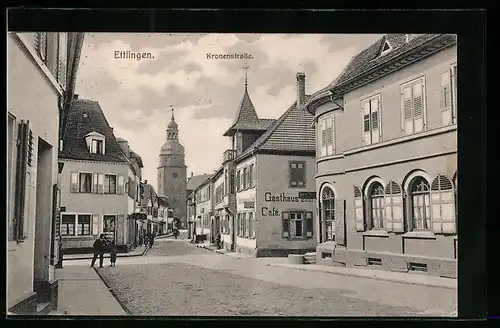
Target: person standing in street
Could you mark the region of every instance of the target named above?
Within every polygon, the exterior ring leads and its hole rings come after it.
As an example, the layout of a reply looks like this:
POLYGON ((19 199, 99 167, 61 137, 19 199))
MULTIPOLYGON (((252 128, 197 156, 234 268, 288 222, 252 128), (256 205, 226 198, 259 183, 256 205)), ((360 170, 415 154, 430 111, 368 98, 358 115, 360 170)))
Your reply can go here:
POLYGON ((104 236, 105 235, 101 234, 99 239, 96 239, 93 245, 93 250, 94 252, 90 267, 93 267, 98 256, 99 256, 99 268, 103 268, 104 251, 105 247, 105 241, 104 236))

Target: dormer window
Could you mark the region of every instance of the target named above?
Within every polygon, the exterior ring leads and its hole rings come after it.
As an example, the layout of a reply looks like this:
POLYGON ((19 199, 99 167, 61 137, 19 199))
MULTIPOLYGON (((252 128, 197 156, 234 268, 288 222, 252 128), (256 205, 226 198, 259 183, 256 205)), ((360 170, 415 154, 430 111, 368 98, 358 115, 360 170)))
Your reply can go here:
POLYGON ((91 152, 91 153, 102 154, 103 154, 103 142, 102 140, 98 140, 94 139, 93 141, 92 139, 91 152))
POLYGON ((390 44, 386 41, 385 41, 383 46, 381 50, 380 56, 382 56, 386 54, 392 50, 392 48, 390 44))
POLYGON ((90 132, 90 133, 86 135, 85 140, 86 138, 86 143, 90 153, 93 154, 105 154, 105 138, 102 134, 95 132, 90 132))

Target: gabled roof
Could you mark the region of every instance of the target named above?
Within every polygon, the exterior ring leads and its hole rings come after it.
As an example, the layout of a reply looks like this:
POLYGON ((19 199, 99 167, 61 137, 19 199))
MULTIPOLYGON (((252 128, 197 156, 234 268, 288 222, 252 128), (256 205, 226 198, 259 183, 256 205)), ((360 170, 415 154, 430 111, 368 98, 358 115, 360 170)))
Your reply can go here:
POLYGON ((246 86, 244 92, 244 93, 236 114, 235 118, 231 126, 224 134, 224 136, 229 136, 237 130, 246 130, 265 131, 267 127, 266 124, 268 124, 267 120, 263 121, 264 120, 259 119, 257 113, 248 93, 246 86))
POLYGON ((373 70, 386 64, 394 59, 399 58, 407 53, 420 47, 433 40, 443 36, 450 39, 445 42, 445 44, 456 42, 456 35, 430 34, 420 34, 416 36, 408 41, 406 39, 406 34, 389 34, 384 36, 360 52, 352 58, 338 77, 331 83, 324 88, 314 93, 306 107, 309 111, 309 105, 317 100, 326 96, 330 91, 335 96, 340 96, 340 94, 335 94, 337 90, 359 79, 373 70), (388 42, 392 48, 392 50, 381 56, 384 42, 388 42))
POLYGON ((117 141, 101 107, 97 101, 79 99, 72 101, 70 111, 68 115, 63 146, 63 150, 59 152, 59 157, 66 159, 72 159, 116 162, 125 162, 127 161, 117 141), (105 154, 91 154, 87 146, 85 137, 90 134, 92 135, 96 133, 105 136, 105 154))
MULTIPOLYGON (((311 127, 315 116, 297 106, 295 101, 278 119, 274 121, 264 134, 260 137, 246 150, 235 159, 236 162, 248 156, 253 150, 272 151, 292 151, 315 152, 316 148, 315 137, 315 131, 311 127)), ((306 102, 311 96, 306 96, 306 102)))
POLYGON ((208 179, 212 176, 209 174, 203 174, 201 175, 197 175, 189 178, 187 182, 187 190, 194 190, 196 189, 208 179))

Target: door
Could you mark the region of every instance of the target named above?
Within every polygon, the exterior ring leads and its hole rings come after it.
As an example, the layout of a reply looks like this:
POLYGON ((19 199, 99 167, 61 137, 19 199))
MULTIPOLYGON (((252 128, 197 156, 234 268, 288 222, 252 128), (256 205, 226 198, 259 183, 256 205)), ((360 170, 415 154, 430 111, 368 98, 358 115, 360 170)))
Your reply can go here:
POLYGON ((104 215, 103 218, 103 233, 112 234, 113 238, 113 240, 115 240, 116 232, 116 216, 114 215, 104 215))

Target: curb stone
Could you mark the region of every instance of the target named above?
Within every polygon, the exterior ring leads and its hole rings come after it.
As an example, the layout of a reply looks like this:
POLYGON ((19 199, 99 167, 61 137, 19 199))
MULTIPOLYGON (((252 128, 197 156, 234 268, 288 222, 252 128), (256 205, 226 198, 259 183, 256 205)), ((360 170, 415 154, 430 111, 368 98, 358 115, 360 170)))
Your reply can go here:
POLYGON ((320 270, 307 268, 286 266, 279 264, 268 264, 266 266, 287 268, 304 271, 310 271, 326 273, 336 275, 364 278, 392 282, 396 283, 416 285, 429 287, 442 288, 452 290, 457 290, 457 287, 453 286, 449 286, 429 283, 418 282, 412 281, 408 281, 400 280, 392 278, 386 278, 373 275, 373 276, 368 274, 364 275, 355 274, 353 273, 335 272, 324 270, 320 270))

